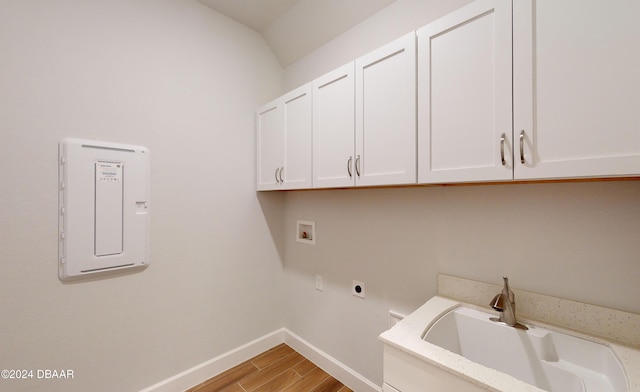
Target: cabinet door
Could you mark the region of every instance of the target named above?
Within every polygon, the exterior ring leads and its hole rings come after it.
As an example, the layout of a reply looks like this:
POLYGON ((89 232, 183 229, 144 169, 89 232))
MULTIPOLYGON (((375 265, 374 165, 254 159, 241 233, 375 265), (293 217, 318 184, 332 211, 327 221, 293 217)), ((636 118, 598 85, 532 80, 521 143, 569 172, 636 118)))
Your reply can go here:
POLYGON ((309 83, 284 95, 281 100, 283 116, 284 146, 284 161, 282 171, 282 189, 293 189, 310 188, 312 183, 312 101, 311 84, 309 83))
POLYGON ((521 163, 519 139, 515 139, 515 177, 520 179, 619 176, 640 175, 640 107, 637 95, 640 90, 640 25, 637 19, 640 14, 640 2, 629 0, 600 1, 596 0, 516 0, 514 6, 514 136, 519 137, 522 132, 523 163, 521 163))
POLYGON ((418 30, 418 135, 419 183, 426 183, 505 180, 512 178, 511 146, 512 126, 512 85, 511 0, 478 0, 418 30))
POLYGON ((417 132, 416 125, 416 61, 415 34, 411 33, 360 58, 355 62, 356 94, 356 155, 355 159, 356 185, 383 185, 416 183, 417 160, 416 155, 417 132))
POLYGON ((257 112, 257 190, 265 190, 280 189, 280 184, 278 176, 283 163, 282 162, 284 150, 284 135, 281 117, 281 110, 278 105, 277 100, 261 107, 257 112))
POLYGON ((313 188, 354 186, 354 165, 355 161, 354 152, 354 130, 355 126, 354 107, 354 64, 350 63, 323 76, 313 81, 313 188))

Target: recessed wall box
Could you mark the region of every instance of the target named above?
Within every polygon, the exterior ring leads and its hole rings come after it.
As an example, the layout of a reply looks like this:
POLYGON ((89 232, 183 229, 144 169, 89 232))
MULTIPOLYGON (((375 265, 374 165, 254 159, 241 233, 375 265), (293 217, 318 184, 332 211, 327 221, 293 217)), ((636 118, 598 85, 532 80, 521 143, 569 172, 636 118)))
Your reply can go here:
POLYGON ((304 243, 312 245, 315 245, 315 222, 311 221, 304 221, 298 220, 297 223, 296 237, 296 241, 300 243, 304 243))
POLYGON ((66 281, 131 269, 140 269, 149 266, 149 152, 145 147, 77 139, 63 139, 59 145, 59 279, 66 281))

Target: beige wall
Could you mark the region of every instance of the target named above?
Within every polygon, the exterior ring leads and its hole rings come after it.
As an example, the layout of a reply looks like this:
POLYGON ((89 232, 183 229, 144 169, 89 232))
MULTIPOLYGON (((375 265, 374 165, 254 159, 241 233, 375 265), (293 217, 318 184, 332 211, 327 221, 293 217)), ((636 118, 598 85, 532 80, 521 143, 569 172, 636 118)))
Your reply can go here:
POLYGON ((388 311, 393 310, 408 314, 436 293, 436 278, 438 272, 499 284, 503 275, 509 276, 513 287, 640 314, 640 265, 637 258, 640 253, 640 181, 622 182, 458 186, 454 187, 422 187, 398 189, 326 190, 287 193, 285 201, 285 289, 286 327, 376 383, 382 382, 382 345, 375 339, 388 325, 388 311), (296 220, 316 221, 316 246, 311 246, 294 242, 296 220), (365 282, 366 300, 351 296, 350 286, 353 279, 365 282), (324 275, 325 292, 315 291, 315 274, 324 275))
POLYGON ((0 381, 0 389, 46 391, 139 390, 284 326, 378 384, 382 376, 381 344, 375 338, 386 327, 389 308, 407 314, 435 293, 437 271, 495 283, 504 273, 512 277, 512 286, 639 313, 639 279, 640 182, 508 185, 255 193, 254 108, 282 93, 282 86, 296 87, 469 1, 401 0, 282 72, 262 38, 194 1, 172 0, 57 1, 21 2, 0 0, 0 181, 3 191, 0 195, 0 368, 29 369, 74 369, 74 381, 0 381), (151 149, 152 228, 152 265, 144 272, 80 283, 62 284, 57 277, 57 142, 67 136, 145 145, 151 149), (295 219, 316 220, 318 233, 316 247, 294 242, 295 219), (348 293, 352 278, 366 282, 367 299, 359 300, 348 293), (315 291, 315 274, 324 275, 326 291, 315 291))
MULTIPOLYGON (((382 345, 375 338, 388 327, 388 310, 409 313, 436 293, 436 278, 438 272, 499 284, 503 275, 510 276, 512 286, 549 295, 640 313, 640 262, 640 182, 601 182, 589 183, 525 184, 354 190, 324 190, 287 193, 285 201, 285 291, 286 327, 374 382, 382 383, 382 345), (297 219, 317 221, 316 247, 295 243, 295 224, 297 219), (365 283, 367 297, 364 301, 349 294, 352 278, 365 283), (324 292, 315 291, 315 274, 324 275, 326 288, 324 292)), ((286 86, 291 88, 306 82, 469 2, 398 0, 387 8, 285 70, 286 86)))
POLYGON ((298 61, 285 68, 285 88, 290 90, 345 64, 391 41, 431 22, 446 14, 471 2, 473 0, 397 0, 379 12, 298 61))
POLYGON ((0 369, 73 369, 73 381, 30 380, 10 381, 0 379, 0 391, 137 391, 282 327, 281 295, 282 263, 277 247, 281 220, 278 196, 259 201, 255 193, 255 107, 282 92, 283 76, 279 64, 261 37, 192 0, 94 0, 22 1, 0 0, 0 253, 0 369), (57 279, 57 142, 66 136, 144 145, 151 150, 151 266, 143 272, 88 282, 64 284, 57 279))

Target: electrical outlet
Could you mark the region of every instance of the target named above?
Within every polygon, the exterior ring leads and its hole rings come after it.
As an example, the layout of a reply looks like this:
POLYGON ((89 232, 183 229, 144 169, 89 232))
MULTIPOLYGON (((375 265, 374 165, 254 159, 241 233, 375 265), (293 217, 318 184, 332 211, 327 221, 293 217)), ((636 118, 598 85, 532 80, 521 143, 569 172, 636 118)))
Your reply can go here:
POLYGON ((364 299, 365 297, 365 287, 364 283, 359 281, 353 280, 352 283, 352 293, 353 295, 364 299))
POLYGON ((322 275, 316 275, 316 290, 320 291, 324 291, 324 279, 322 275))

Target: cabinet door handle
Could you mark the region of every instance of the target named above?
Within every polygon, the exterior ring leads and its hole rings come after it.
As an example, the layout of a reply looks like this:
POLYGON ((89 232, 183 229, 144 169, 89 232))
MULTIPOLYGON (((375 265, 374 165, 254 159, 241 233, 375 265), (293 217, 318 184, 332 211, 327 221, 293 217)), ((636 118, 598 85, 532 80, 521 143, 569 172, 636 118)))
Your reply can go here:
POLYGON ((284 171, 284 167, 281 167, 280 170, 279 175, 279 179, 281 184, 284 183, 282 175, 283 169, 284 171))
POLYGON ((360 177, 360 155, 357 155, 355 163, 355 167, 357 176, 360 177))
POLYGON ((523 166, 526 162, 524 154, 524 142, 525 132, 526 131, 522 130, 521 131, 519 138, 520 159, 522 165, 523 163, 523 166))
POLYGON ((501 162, 502 166, 505 166, 506 165, 505 156, 504 147, 506 136, 505 132, 504 134, 503 132, 500 139, 500 146, 501 162))
POLYGON ((275 171, 274 175, 276 183, 280 183, 279 179, 278 178, 278 174, 279 168, 276 168, 275 171))
POLYGON ((350 156, 347 163, 347 170, 350 178, 352 178, 351 164, 352 160, 352 156, 350 156))

